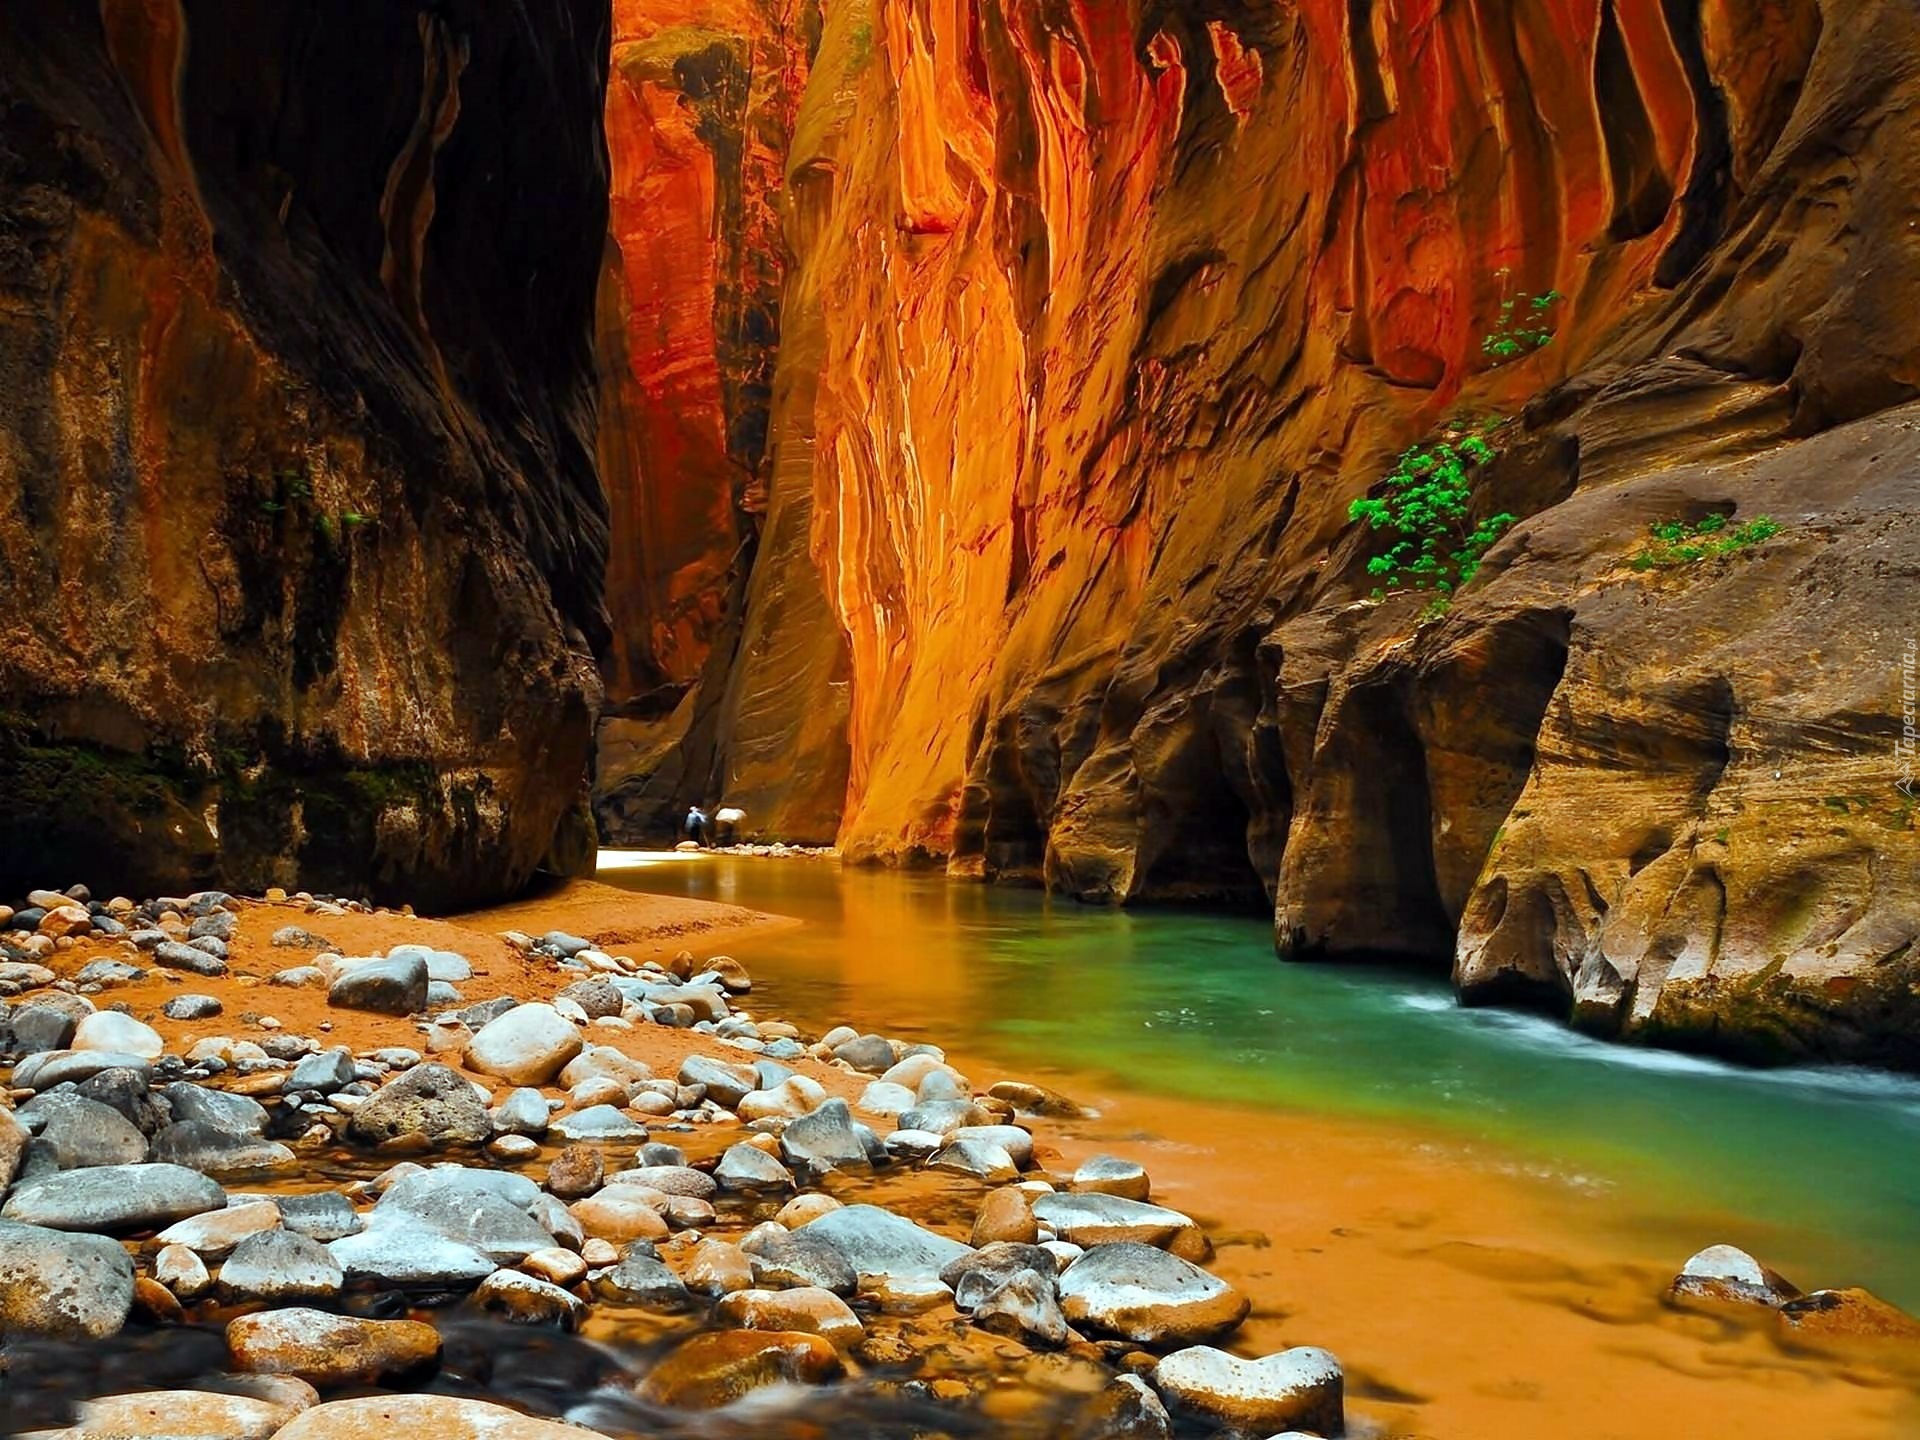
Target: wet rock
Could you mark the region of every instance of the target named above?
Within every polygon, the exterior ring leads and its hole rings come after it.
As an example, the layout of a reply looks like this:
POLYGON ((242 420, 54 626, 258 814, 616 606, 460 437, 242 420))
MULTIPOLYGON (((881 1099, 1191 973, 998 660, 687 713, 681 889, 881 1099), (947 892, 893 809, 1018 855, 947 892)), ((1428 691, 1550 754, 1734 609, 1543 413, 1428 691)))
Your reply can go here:
POLYGON ((593 1195, 574 1203, 568 1208, 587 1234, 618 1243, 640 1240, 662 1240, 669 1232, 669 1226, 661 1214, 658 1202, 659 1192, 632 1185, 608 1185, 593 1195))
POLYGON ((960 1129, 991 1125, 995 1118, 992 1112, 971 1101, 954 1099, 918 1103, 897 1118, 900 1130, 924 1131, 949 1139, 960 1129))
POLYGON ((152 1158, 219 1176, 237 1176, 289 1169, 297 1163, 294 1153, 285 1145, 256 1136, 239 1134, 203 1121, 183 1121, 169 1126, 153 1137, 152 1158))
POLYGON ((1157 1345, 1188 1342, 1215 1337, 1240 1324, 1250 1307, 1247 1299, 1223 1281, 1187 1261, 1150 1245, 1119 1241, 1090 1249, 1058 1278, 1065 1318, 1077 1325, 1084 1324, 1140 1344, 1157 1345))
POLYGON ((529 1253, 552 1246, 554 1238, 498 1186, 498 1179, 525 1179, 458 1167, 446 1167, 410 1174, 389 1188, 381 1197, 368 1222, 369 1229, 393 1222, 395 1216, 403 1216, 443 1237, 478 1250, 499 1265, 519 1263, 529 1253))
POLYGON ((630 1088, 627 1082, 604 1076, 598 1076, 581 1082, 569 1090, 568 1103, 577 1113, 597 1105, 611 1105, 617 1108, 626 1105, 630 1097, 630 1088))
POLYGON ((420 959, 426 965, 430 982, 457 983, 470 979, 473 973, 470 962, 461 954, 418 944, 401 944, 391 948, 386 956, 390 960, 420 959))
POLYGON ((1713 1245, 1691 1256, 1671 1286, 1670 1293, 1677 1297, 1730 1303, 1753 1304, 1776 1308, 1801 1294, 1797 1288, 1744 1251, 1730 1245, 1713 1245))
POLYGON ((711 1409, 736 1402, 755 1391, 776 1384, 818 1384, 839 1376, 844 1368, 835 1347, 821 1336, 802 1332, 768 1331, 725 1331, 700 1334, 682 1344, 649 1374, 638 1389, 642 1401, 678 1409, 711 1409))
POLYGON ((194 1440, 268 1440, 304 1406, 254 1397, 217 1392, 176 1390, 134 1392, 85 1401, 78 1408, 72 1428, 58 1433, 58 1440, 105 1440, 109 1437, 190 1437, 194 1440))
POLYGON ((705 1172, 682 1165, 650 1165, 618 1171, 609 1178, 613 1182, 639 1185, 654 1189, 671 1196, 683 1196, 702 1199, 711 1199, 718 1191, 717 1182, 705 1172))
POLYGON ((819 1335, 842 1350, 850 1349, 865 1339, 864 1327, 849 1306, 838 1295, 822 1287, 800 1287, 783 1290, 749 1289, 729 1294, 714 1308, 714 1319, 718 1324, 741 1329, 804 1332, 819 1335))
POLYGON ((268 1112, 259 1103, 248 1097, 184 1082, 176 1082, 165 1087, 162 1092, 176 1123, 198 1122, 238 1135, 263 1135, 269 1122, 268 1112))
POLYGON ((351 1203, 337 1191, 328 1190, 296 1195, 283 1195, 276 1197, 283 1227, 324 1243, 357 1233, 363 1223, 351 1203))
POLYGON ((295 1307, 238 1317, 229 1323, 225 1336, 234 1369, 255 1374, 291 1375, 320 1386, 370 1385, 406 1380, 436 1366, 442 1349, 439 1333, 430 1325, 408 1320, 376 1320, 337 1315, 310 1308, 295 1307))
POLYGON ((344 1089, 356 1079, 353 1055, 347 1047, 336 1047, 307 1055, 298 1062, 286 1080, 284 1088, 286 1092, 313 1091, 323 1094, 331 1094, 344 1089))
POLYGON ((18 1184, 0 1211, 0 1218, 62 1230, 117 1234, 161 1228, 194 1215, 224 1207, 227 1194, 218 1183, 197 1172, 174 1164, 156 1163, 105 1166, 61 1172, 18 1184))
POLYGON ((586 1278, 590 1267, 584 1258, 574 1251, 560 1246, 555 1246, 528 1254, 521 1266, 525 1271, 564 1287, 572 1287, 586 1278))
POLYGON ((0 1195, 11 1185, 21 1168, 31 1137, 28 1131, 19 1122, 11 1110, 0 1108, 0 1195))
POLYGON ((481 1310, 514 1324, 556 1326, 569 1331, 577 1328, 587 1312, 586 1304, 560 1286, 539 1277, 511 1270, 499 1270, 483 1281, 474 1294, 474 1301, 481 1310))
POLYGON ((578 1112, 558 1117, 550 1124, 550 1135, 566 1143, 624 1144, 636 1146, 647 1139, 648 1131, 644 1126, 612 1105, 600 1104, 578 1112))
POLYGON ((1850 1288, 1838 1290, 1818 1290, 1786 1300, 1780 1307, 1781 1324, 1785 1333, 1810 1338, 1852 1340, 1891 1340, 1911 1344, 1920 1340, 1920 1320, 1865 1290, 1850 1288))
POLYGON ((975 1325, 1037 1347, 1059 1347, 1073 1337, 1060 1307, 1050 1264, 1046 1272, 1031 1268, 1018 1271, 979 1299, 971 1314, 975 1325))
POLYGON ((125 1323, 133 1302, 134 1272, 130 1258, 119 1244, 99 1236, 70 1234, 33 1225, 0 1221, 0 1336, 48 1336, 73 1340, 101 1338, 117 1333, 125 1323))
POLYGON ((327 986, 330 978, 327 971, 313 965, 300 965, 283 968, 268 978, 269 985, 285 988, 319 988, 327 986))
POLYGON ((758 1076, 749 1067, 731 1065, 708 1057, 692 1056, 682 1064, 677 1077, 680 1084, 687 1086, 699 1085, 704 1087, 708 1096, 728 1108, 736 1106, 748 1094, 758 1088, 758 1076))
POLYGON ((895 1118, 917 1106, 918 1100, 914 1092, 898 1085, 878 1080, 868 1083, 855 1105, 856 1110, 862 1113, 888 1118, 895 1118))
POLYGON ((328 1251, 350 1282, 361 1281, 404 1289, 462 1288, 473 1285, 500 1267, 490 1258, 473 1246, 446 1237, 415 1217, 396 1212, 381 1217, 377 1211, 360 1232, 329 1243, 328 1251))
POLYGON ((330 984, 328 1002, 337 1007, 400 1016, 411 1015, 425 1008, 429 978, 426 963, 417 954, 396 958, 374 959, 363 961, 344 971, 330 984))
POLYGON ((537 1159, 542 1151, 539 1143, 532 1138, 515 1134, 498 1135, 484 1147, 485 1154, 490 1158, 509 1164, 520 1164, 537 1159))
POLYGON ((227 910, 215 910, 194 919, 189 928, 188 935, 193 940, 212 938, 229 943, 237 932, 238 916, 227 910))
POLYGON ((258 1300, 277 1302, 299 1299, 329 1299, 339 1294, 344 1282, 344 1272, 324 1246, 309 1237, 285 1230, 273 1230, 243 1238, 222 1266, 218 1277, 222 1295, 230 1300, 258 1300))
MULTIPOLYGON (((11 1030, 12 1044, 8 1047, 17 1054, 28 1055, 67 1049, 83 1012, 76 1013, 74 1009, 54 1004, 34 1001, 22 1005, 9 1017, 6 1029, 11 1030)), ((49 971, 47 976, 50 983, 53 973, 49 971)))
POLYGON ((862 1289, 899 1287, 903 1284, 946 1290, 939 1277, 943 1268, 971 1252, 968 1246, 925 1229, 904 1217, 872 1205, 854 1205, 829 1213, 792 1234, 823 1242, 834 1248, 855 1271, 862 1289))
POLYGON ((167 1018, 178 1021, 195 1021, 214 1017, 223 1012, 222 1003, 214 996, 190 993, 177 995, 169 999, 162 1008, 162 1012, 167 1018))
POLYGON ((1137 1375, 1123 1374, 1115 1378, 1091 1403, 1083 1417, 1080 1433, 1106 1440, 1171 1440, 1173 1431, 1171 1418, 1159 1397, 1146 1382, 1137 1375))
POLYGON ((36 1148, 45 1151, 59 1169, 138 1164, 148 1158, 149 1141, 130 1120, 113 1108, 68 1089, 40 1094, 19 1109, 20 1120, 40 1125, 36 1148))
POLYGON ((1221 1350, 1200 1346, 1181 1350, 1158 1362, 1151 1381, 1175 1414, 1185 1413, 1212 1424, 1256 1434, 1299 1429, 1337 1436, 1343 1429, 1343 1375, 1338 1361, 1328 1352, 1312 1347, 1297 1347, 1256 1360, 1244 1360, 1221 1350))
POLYGON ((387 1395, 335 1401, 305 1411, 276 1435, 275 1440, 389 1440, 394 1435, 410 1434, 440 1440, 594 1440, 593 1434, 571 1425, 534 1418, 509 1408, 487 1402, 436 1395, 387 1395))
POLYGON ((1145 1168, 1133 1161, 1107 1155, 1090 1158, 1076 1169, 1069 1182, 1071 1189, 1076 1192, 1105 1194, 1135 1201, 1147 1201, 1150 1193, 1150 1180, 1145 1168))
POLYGON ((1034 1270, 1051 1280, 1057 1271, 1050 1253, 1036 1245, 1010 1242, 997 1242, 959 1257, 943 1268, 938 1278, 954 1292, 954 1306, 964 1313, 972 1310, 989 1294, 1023 1271, 1034 1270))
POLYGON ((616 1265, 597 1276, 593 1282, 594 1293, 600 1298, 611 1302, 662 1310, 683 1308, 692 1302, 688 1288, 662 1260, 636 1246, 630 1246, 616 1265))
POLYGON ((78 1084, 105 1070, 122 1068, 135 1070, 144 1076, 151 1076, 153 1063, 139 1056, 110 1052, 49 1051, 30 1055, 15 1067, 12 1082, 15 1088, 39 1091, 51 1090, 68 1083, 78 1084))
POLYGON ((569 1062, 560 1073, 560 1083, 570 1089, 592 1079, 608 1079, 631 1085, 639 1085, 652 1079, 652 1071, 645 1063, 628 1056, 613 1046, 589 1044, 569 1062))
POLYGON ((843 1254, 824 1237, 811 1236, 803 1231, 788 1232, 777 1226, 759 1228, 743 1239, 740 1248, 749 1257, 754 1285, 765 1288, 820 1288, 839 1295, 852 1296, 859 1287, 859 1274, 843 1254))
POLYGON ((231 1197, 226 1208, 207 1212, 176 1223, 161 1231, 151 1243, 163 1247, 182 1247, 203 1258, 221 1259, 248 1237, 279 1228, 282 1216, 278 1204, 270 1200, 234 1203, 231 1197))
POLYGON ((1018 1178, 1019 1170, 1011 1155, 999 1145, 981 1139, 954 1139, 936 1151, 925 1162, 928 1167, 962 1175, 991 1184, 1001 1185, 1018 1178))
POLYGON ((1009 1242, 1025 1245, 1037 1244, 1039 1234, 1039 1225, 1033 1210, 1031 1197, 1017 1187, 1004 1186, 987 1194, 977 1214, 970 1238, 975 1248, 999 1242, 1009 1242))
POLYGON ((795 1185, 790 1171, 772 1156, 754 1146, 741 1142, 727 1148, 714 1170, 713 1176, 720 1189, 727 1192, 790 1189, 795 1185))
POLYGON ((1087 1248, 1126 1241, 1156 1245, 1184 1259, 1200 1261, 1211 1256, 1212 1248, 1204 1232, 1189 1216, 1164 1207, 1100 1193, 1043 1195, 1034 1202, 1035 1214, 1041 1225, 1055 1232, 1056 1236, 1087 1248))
POLYGON ((155 1096, 143 1071, 124 1068, 113 1068, 98 1072, 75 1087, 81 1096, 114 1109, 145 1135, 152 1136, 174 1120, 170 1107, 164 1099, 155 1096))
POLYGON ((898 1059, 892 1043, 877 1035, 861 1035, 832 1048, 835 1058, 855 1069, 878 1075, 892 1068, 898 1059))
POLYGON ((406 1071, 367 1099, 351 1116, 346 1129, 347 1139, 363 1145, 390 1144, 406 1136, 419 1135, 430 1147, 477 1146, 492 1138, 493 1128, 484 1103, 467 1079, 443 1064, 425 1063, 406 1071))
POLYGON ((467 1048, 464 1062, 470 1070, 499 1077, 514 1085, 536 1086, 548 1083, 582 1050, 584 1042, 577 1028, 548 1004, 528 1004, 516 1006, 480 1028, 467 1048))
POLYGON ((821 1173, 849 1166, 866 1166, 869 1162, 867 1145, 855 1126, 850 1109, 844 1100, 836 1097, 826 1101, 809 1114, 793 1121, 782 1130, 780 1137, 781 1152, 788 1165, 821 1173))
POLYGON ((549 1167, 546 1186, 551 1193, 563 1199, 574 1200, 590 1195, 601 1188, 605 1180, 604 1160, 600 1150, 588 1145, 576 1144, 568 1147, 557 1156, 549 1167))
POLYGON ((159 1251, 154 1260, 154 1278, 182 1301, 190 1301, 197 1298, 212 1287, 212 1278, 201 1256, 185 1245, 167 1244, 159 1251))
POLYGON ((831 1211, 843 1208, 842 1202, 829 1195, 817 1191, 796 1196, 784 1204, 774 1217, 775 1223, 791 1230, 799 1228, 831 1211))
POLYGON ((753 1287, 754 1279, 751 1259, 736 1244, 712 1238, 700 1241, 689 1255, 684 1272, 684 1283, 689 1290, 708 1296, 720 1296, 753 1287))
POLYGON ((78 1025, 70 1043, 71 1050, 133 1055, 148 1061, 156 1059, 165 1051, 164 1042, 155 1030, 130 1016, 118 1011, 106 1010, 87 1015, 78 1025))
POLYGON ((154 962, 161 967, 207 977, 218 977, 228 973, 228 966, 225 960, 192 945, 166 939, 155 946, 151 952, 154 962))

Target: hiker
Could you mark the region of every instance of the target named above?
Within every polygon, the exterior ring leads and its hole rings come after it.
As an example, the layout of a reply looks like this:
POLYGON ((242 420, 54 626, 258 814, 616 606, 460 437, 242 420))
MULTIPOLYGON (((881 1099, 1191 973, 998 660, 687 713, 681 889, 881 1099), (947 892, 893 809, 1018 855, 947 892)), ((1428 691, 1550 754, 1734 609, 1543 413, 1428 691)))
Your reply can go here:
POLYGON ((686 838, 698 845, 706 845, 709 826, 708 816, 695 804, 689 807, 683 827, 686 838))

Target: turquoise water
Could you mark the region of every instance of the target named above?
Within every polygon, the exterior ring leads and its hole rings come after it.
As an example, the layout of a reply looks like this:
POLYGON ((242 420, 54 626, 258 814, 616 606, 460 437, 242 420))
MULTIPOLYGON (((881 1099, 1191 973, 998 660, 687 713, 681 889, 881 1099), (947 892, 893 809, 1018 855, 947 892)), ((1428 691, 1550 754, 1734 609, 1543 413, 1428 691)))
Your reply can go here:
POLYGON ((1097 1072, 1116 1086, 1193 1099, 1382 1119, 1453 1140, 1487 1142, 1485 1164, 1513 1163, 1572 1180, 1599 1222, 1641 1235, 1653 1253, 1685 1255, 1708 1238, 1747 1245, 1807 1288, 1857 1284, 1920 1310, 1920 1080, 1839 1068, 1757 1072, 1702 1059, 1591 1041, 1537 1016, 1456 1008, 1443 978, 1359 968, 1278 964, 1264 920, 1166 911, 1118 912, 925 874, 841 869, 829 863, 702 858, 601 873, 601 880, 637 889, 721 900, 803 918, 807 927, 728 944, 753 970, 765 1008, 823 1024, 839 1020, 1003 1059, 1032 1075, 1097 1072))

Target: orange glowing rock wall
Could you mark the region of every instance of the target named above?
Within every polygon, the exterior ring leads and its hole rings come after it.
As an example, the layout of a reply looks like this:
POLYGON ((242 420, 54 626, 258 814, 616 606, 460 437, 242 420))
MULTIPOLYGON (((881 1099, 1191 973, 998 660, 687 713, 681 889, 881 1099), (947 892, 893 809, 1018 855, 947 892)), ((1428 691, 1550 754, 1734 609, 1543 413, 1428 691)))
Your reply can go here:
POLYGON ((606 115, 612 173, 609 246, 600 295, 601 469, 610 502, 613 540, 607 579, 616 637, 608 668, 610 714, 667 712, 704 666, 765 501, 761 475, 784 255, 779 239, 778 204, 786 144, 806 71, 808 6, 793 0, 739 0, 718 4, 673 0, 617 0, 606 115))

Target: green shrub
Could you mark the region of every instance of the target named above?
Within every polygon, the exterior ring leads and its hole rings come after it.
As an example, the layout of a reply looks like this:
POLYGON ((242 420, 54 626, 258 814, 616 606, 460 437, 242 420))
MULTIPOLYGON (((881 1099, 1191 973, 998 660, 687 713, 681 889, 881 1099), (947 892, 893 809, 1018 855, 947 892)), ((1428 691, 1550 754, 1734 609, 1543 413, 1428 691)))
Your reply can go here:
POLYGON ((1385 496, 1355 499, 1349 507, 1349 520, 1366 522, 1372 530, 1396 533, 1401 537, 1367 562, 1368 573, 1384 583, 1372 592, 1377 599, 1389 589, 1433 591, 1434 598, 1422 616, 1428 619, 1445 612, 1454 591, 1472 580, 1486 551, 1517 518, 1509 513, 1494 514, 1476 523, 1471 520, 1471 472, 1492 461, 1498 453, 1486 438, 1501 422, 1456 428, 1449 438, 1429 447, 1415 446, 1403 453, 1385 481, 1385 496))
POLYGON ((1554 306, 1564 297, 1555 289, 1537 295, 1530 295, 1524 292, 1504 294, 1494 328, 1482 339, 1482 353, 1498 364, 1533 354, 1551 343, 1556 333, 1549 321, 1554 306))
POLYGON ((1729 530, 1729 516, 1714 514, 1695 522, 1679 521, 1656 522, 1650 525, 1651 542, 1630 560, 1630 567, 1637 572, 1681 567, 1710 557, 1742 552, 1779 533, 1783 527, 1768 516, 1762 516, 1729 530))

